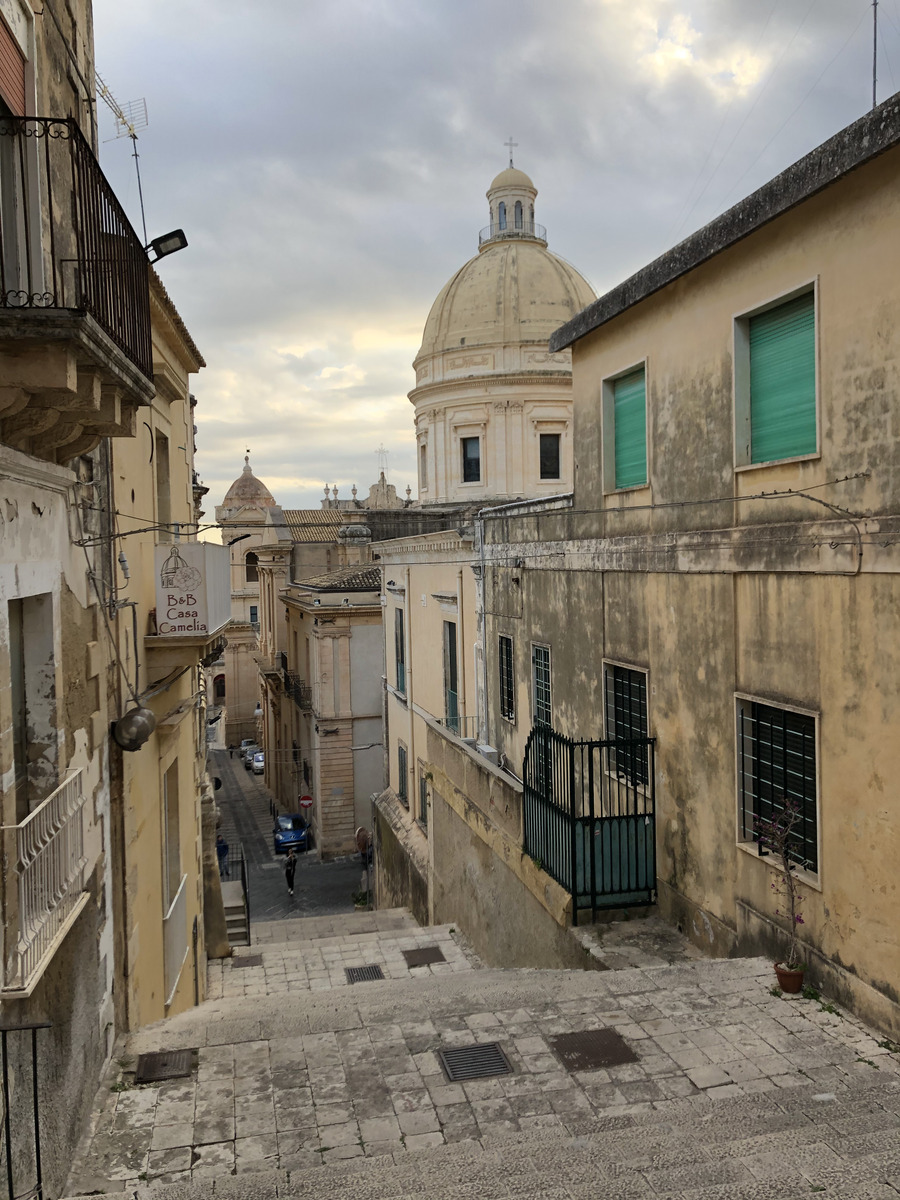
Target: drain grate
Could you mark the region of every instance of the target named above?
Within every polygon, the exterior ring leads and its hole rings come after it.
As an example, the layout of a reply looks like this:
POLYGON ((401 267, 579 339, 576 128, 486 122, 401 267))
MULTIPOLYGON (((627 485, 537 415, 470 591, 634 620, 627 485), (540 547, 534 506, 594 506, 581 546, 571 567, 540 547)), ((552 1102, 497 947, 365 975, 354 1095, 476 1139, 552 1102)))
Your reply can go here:
POLYGON ((232 969, 248 968, 253 967, 258 967, 263 965, 263 961, 261 953, 256 955, 249 955, 241 957, 232 957, 232 969))
POLYGON ((448 1080, 454 1082, 512 1074, 512 1068, 500 1045, 495 1042, 437 1051, 448 1080))
POLYGON ((638 1057, 623 1037, 612 1029, 582 1031, 560 1035, 550 1039, 550 1044, 568 1071, 584 1071, 636 1062, 638 1057))
POLYGON ((401 951, 409 968, 437 963, 446 962, 444 954, 438 946, 429 946, 415 949, 401 951))
POLYGON ((381 980, 385 979, 381 966, 376 964, 359 967, 344 968, 348 983, 352 984, 369 981, 381 980))
POLYGON ((135 1074, 135 1084, 141 1084, 188 1076, 192 1073, 194 1052, 191 1048, 171 1051, 163 1051, 141 1054, 138 1059, 135 1074))

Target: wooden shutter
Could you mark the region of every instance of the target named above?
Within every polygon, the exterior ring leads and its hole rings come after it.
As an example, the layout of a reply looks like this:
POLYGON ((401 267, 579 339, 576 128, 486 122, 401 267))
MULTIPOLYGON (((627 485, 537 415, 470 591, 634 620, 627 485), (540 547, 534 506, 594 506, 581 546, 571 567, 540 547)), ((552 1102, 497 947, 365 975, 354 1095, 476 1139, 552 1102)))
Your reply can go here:
POLYGON ((810 292, 776 308, 752 317, 749 322, 750 372, 751 461, 756 463, 815 453, 817 448, 815 374, 815 326, 814 295, 810 292))
POLYGON ((0 16, 0 96, 13 114, 20 117, 25 115, 25 59, 15 39, 0 16))
POLYGON ((615 488, 620 488, 647 483, 646 401, 645 370, 641 368, 614 381, 615 488))

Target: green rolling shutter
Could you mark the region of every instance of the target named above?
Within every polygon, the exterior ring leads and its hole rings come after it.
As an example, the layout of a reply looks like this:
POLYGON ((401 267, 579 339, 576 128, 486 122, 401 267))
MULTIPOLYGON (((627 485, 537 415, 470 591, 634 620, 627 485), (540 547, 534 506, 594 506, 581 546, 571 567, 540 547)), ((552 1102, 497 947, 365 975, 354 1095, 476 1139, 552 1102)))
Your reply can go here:
POLYGON ((643 367, 614 381, 615 488, 621 488, 647 483, 646 401, 645 372, 643 367))
POLYGON ((758 463, 815 453, 817 448, 815 376, 815 327, 814 296, 811 292, 749 319, 750 361, 751 462, 758 463))

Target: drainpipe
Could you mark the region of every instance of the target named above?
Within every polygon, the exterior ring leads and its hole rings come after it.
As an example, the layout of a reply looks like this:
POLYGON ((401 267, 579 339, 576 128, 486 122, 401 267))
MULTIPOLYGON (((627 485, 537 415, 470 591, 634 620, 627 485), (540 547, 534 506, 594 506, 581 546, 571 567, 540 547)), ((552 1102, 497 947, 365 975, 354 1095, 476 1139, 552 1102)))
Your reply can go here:
POLYGON ((469 736, 466 721, 467 712, 466 697, 466 678, 467 644, 464 619, 464 611, 462 589, 462 567, 457 572, 457 608, 459 619, 459 644, 460 648, 459 661, 459 688, 461 727, 463 737, 469 736))

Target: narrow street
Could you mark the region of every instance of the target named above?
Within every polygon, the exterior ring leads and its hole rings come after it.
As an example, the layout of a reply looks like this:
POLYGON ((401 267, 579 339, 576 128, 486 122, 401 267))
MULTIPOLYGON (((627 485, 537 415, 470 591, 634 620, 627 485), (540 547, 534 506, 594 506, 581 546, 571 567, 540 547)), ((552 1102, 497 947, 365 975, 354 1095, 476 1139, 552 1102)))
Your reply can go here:
POLYGON ((237 756, 230 758, 227 749, 210 749, 209 776, 221 778, 222 787, 215 793, 221 816, 220 829, 230 847, 231 879, 239 878, 238 860, 242 848, 248 868, 249 896, 251 926, 258 922, 354 912, 353 894, 360 889, 361 865, 354 857, 321 863, 315 848, 299 856, 293 897, 288 894, 282 868, 283 856, 275 856, 272 839, 274 821, 270 809, 270 796, 261 777, 247 770, 237 756))

